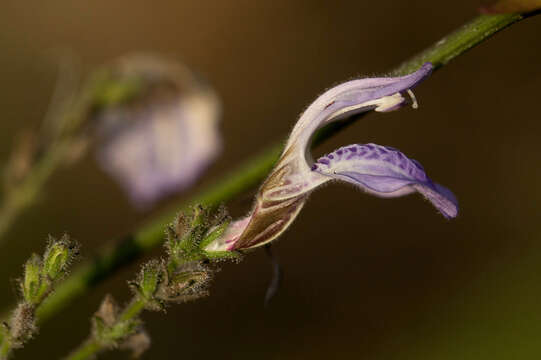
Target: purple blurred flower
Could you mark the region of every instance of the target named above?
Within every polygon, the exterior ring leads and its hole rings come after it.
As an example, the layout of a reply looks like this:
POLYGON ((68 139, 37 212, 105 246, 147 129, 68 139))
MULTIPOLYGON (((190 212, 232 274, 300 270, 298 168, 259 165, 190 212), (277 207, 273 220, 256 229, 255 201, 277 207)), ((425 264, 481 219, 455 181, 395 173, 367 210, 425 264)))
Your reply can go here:
MULTIPOLYGON (((214 92, 200 81, 190 70, 180 64, 166 61, 148 56, 132 56, 121 60, 112 70, 111 78, 119 84, 125 83, 134 85, 136 94, 129 100, 113 106, 106 106, 98 114, 99 137, 102 141, 98 148, 97 158, 103 169, 119 182, 127 192, 134 205, 141 209, 147 208, 165 196, 179 191, 193 184, 221 150, 221 140, 218 128, 218 121, 220 113, 220 104, 214 92)), ((110 91, 114 96, 116 91, 110 91)))
POLYGON ((380 112, 385 112, 395 110, 408 103, 407 93, 412 99, 414 108, 418 105, 410 89, 414 87, 431 73, 432 67, 431 63, 425 63, 417 72, 401 77, 371 78, 349 81, 328 90, 313 102, 301 116, 290 136, 283 153, 277 164, 259 191, 254 208, 247 217, 232 223, 223 236, 208 246, 207 251, 237 250, 260 246, 271 241, 280 235, 293 221, 303 206, 310 192, 319 186, 332 180, 339 180, 353 184, 371 194, 382 197, 398 197, 417 191, 425 197, 448 219, 457 216, 457 201, 451 191, 429 179, 423 168, 416 160, 410 159, 396 149, 372 144, 346 146, 320 158, 315 163, 311 158, 310 147, 311 140, 316 130, 329 123, 353 114, 374 110, 380 112))

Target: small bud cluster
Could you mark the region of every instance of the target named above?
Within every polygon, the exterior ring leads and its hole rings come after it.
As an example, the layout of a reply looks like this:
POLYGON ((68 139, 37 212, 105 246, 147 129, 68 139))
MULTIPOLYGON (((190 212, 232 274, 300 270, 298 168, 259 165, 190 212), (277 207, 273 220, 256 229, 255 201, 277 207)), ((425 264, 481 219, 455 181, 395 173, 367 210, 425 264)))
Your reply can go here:
POLYGON ((184 302, 197 299, 208 294, 207 287, 213 272, 208 263, 222 259, 240 259, 240 254, 235 252, 213 253, 204 250, 207 245, 221 235, 229 224, 230 220, 223 209, 214 214, 199 206, 193 209, 190 214, 182 214, 177 217, 176 221, 167 228, 167 239, 166 244, 167 258, 159 260, 152 260, 143 265, 137 279, 128 283, 135 296, 121 312, 111 296, 107 295, 92 320, 92 333, 90 338, 67 359, 76 358, 87 347, 96 347, 96 352, 117 347, 132 350, 135 357, 141 355, 150 345, 150 338, 143 330, 140 314, 143 310, 156 311, 164 311, 168 304, 184 302))
MULTIPOLYGON (((188 214, 180 214, 174 223, 167 227, 167 240, 166 244, 167 258, 159 261, 153 260, 144 265, 136 281, 129 283, 136 296, 144 302, 146 309, 156 311, 163 310, 168 303, 175 302, 182 302, 199 298, 207 294, 206 287, 213 272, 208 265, 209 261, 218 259, 217 255, 204 250, 207 244, 223 234, 229 224, 230 220, 222 209, 213 215, 207 210, 198 205, 188 214)), ((234 252, 227 252, 227 258, 239 258, 239 254, 234 252)))
POLYGON ((78 246, 74 243, 70 241, 69 237, 66 233, 60 240, 58 240, 50 236, 46 250, 43 257, 33 253, 24 266, 24 274, 20 286, 21 292, 26 303, 31 306, 36 306, 41 303, 44 299, 53 289, 53 284, 66 275, 68 268, 75 256, 78 256, 78 246))
POLYGON ((37 331, 35 315, 35 310, 47 297, 54 289, 55 284, 66 275, 69 266, 78 253, 78 246, 70 240, 69 235, 65 235, 59 240, 50 236, 49 241, 43 256, 32 254, 25 264, 23 276, 19 282, 19 286, 22 298, 13 312, 9 323, 3 323, 0 327, 0 359, 7 359, 13 349, 21 348, 37 331))
POLYGON ((222 236, 230 224, 231 220, 224 208, 220 208, 215 214, 210 214, 210 211, 200 206, 196 206, 189 214, 181 214, 177 217, 176 221, 167 228, 167 237, 166 248, 170 259, 173 263, 176 261, 180 262, 204 260, 205 259, 213 260, 234 259, 239 259, 240 253, 232 251, 216 252, 205 250, 209 244, 222 236))
POLYGON ((103 348, 113 348, 117 346, 119 341, 135 333, 140 325, 140 322, 138 318, 126 318, 119 312, 119 308, 113 297, 110 295, 106 295, 100 306, 99 310, 95 314, 92 319, 92 334, 93 336, 103 348))

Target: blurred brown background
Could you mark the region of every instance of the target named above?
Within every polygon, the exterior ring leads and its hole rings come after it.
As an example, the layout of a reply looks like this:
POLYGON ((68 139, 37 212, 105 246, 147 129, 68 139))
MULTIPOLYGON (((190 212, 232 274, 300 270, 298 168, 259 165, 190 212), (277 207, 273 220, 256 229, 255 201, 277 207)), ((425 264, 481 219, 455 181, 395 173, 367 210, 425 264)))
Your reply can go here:
MULTIPOLYGON (((537 359, 541 354, 541 193, 539 89, 541 85, 541 18, 532 18, 509 29, 444 68, 416 90, 421 109, 368 116, 318 149, 316 155, 348 143, 371 142, 394 146, 422 162, 432 178, 453 189, 462 208, 458 218, 448 222, 418 196, 389 200, 375 199, 347 186, 333 185, 316 192, 296 222, 274 247, 286 271, 283 285, 268 309, 262 303, 272 270, 262 250, 254 253, 239 265, 226 264, 216 278, 207 299, 170 308, 166 314, 144 314, 153 343, 146 359, 329 359, 537 359)), ((80 59, 83 73, 122 54, 133 52, 158 52, 183 61, 203 74, 222 96, 224 106, 223 131, 226 146, 223 154, 201 183, 207 183, 273 141, 283 138, 305 106, 325 88, 352 77, 384 72, 474 16, 478 5, 477 1, 294 1, 202 0, 32 1, 0 0, 0 110, 0 157, 6 160, 15 134, 22 126, 39 123, 47 107, 57 70, 50 54, 56 49, 68 49, 80 59)), ((83 244, 83 253, 88 255, 101 244, 127 232, 153 215, 134 212, 114 182, 100 171, 91 157, 54 175, 41 202, 16 223, 9 235, 11 241, 0 250, 0 304, 3 308, 14 300, 12 282, 30 252, 42 249, 46 235, 68 231, 83 244)), ((126 282, 138 268, 138 264, 118 274, 43 327, 38 338, 17 354, 17 359, 57 359, 87 336, 90 316, 107 291, 121 301, 129 298, 126 282)), ((250 193, 229 206, 233 215, 241 215, 250 206, 250 193)), ((103 359, 128 359, 126 353, 112 352, 103 359)))

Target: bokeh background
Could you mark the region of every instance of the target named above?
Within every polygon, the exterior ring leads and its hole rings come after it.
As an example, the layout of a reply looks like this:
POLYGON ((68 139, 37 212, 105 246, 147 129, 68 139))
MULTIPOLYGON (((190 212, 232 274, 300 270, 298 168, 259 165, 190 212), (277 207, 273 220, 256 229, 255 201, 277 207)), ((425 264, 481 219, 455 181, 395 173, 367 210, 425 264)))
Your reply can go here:
MULTIPOLYGON (((206 299, 170 308, 166 314, 145 314, 146 325, 154 341, 146 359, 329 359, 532 359, 541 357, 541 191, 539 90, 541 86, 541 18, 532 18, 506 30, 444 68, 416 90, 421 109, 370 115, 316 150, 316 155, 349 143, 370 142, 394 146, 422 162, 432 178, 453 189, 461 203, 459 218, 448 222, 418 196, 383 201, 337 183, 315 193, 293 226, 273 247, 284 268, 284 283, 268 308, 262 306, 272 270, 263 251, 255 252, 238 265, 224 264, 206 299)), ((477 14, 478 1, 298 1, 200 0, 34 1, 0 0, 0 159, 7 159, 16 134, 22 127, 38 123, 46 110, 58 70, 50 55, 56 49, 68 49, 80 60, 82 74, 121 55, 136 52, 155 52, 186 62, 210 81, 222 96, 224 152, 195 189, 209 183, 235 165, 286 134, 304 107, 325 88, 355 76, 383 73, 477 14)), ((100 171, 91 156, 74 166, 58 172, 49 183, 40 203, 24 214, 8 234, 9 242, 0 249, 0 306, 5 307, 14 300, 13 282, 30 252, 42 249, 46 235, 67 231, 83 245, 83 255, 88 256, 101 245, 143 223, 159 211, 141 214, 132 209, 115 183, 100 171)), ((18 359, 58 359, 88 334, 90 317, 107 291, 121 301, 129 298, 126 282, 139 267, 133 264, 75 303, 42 328, 39 336, 17 355, 18 359)), ((250 206, 252 193, 228 205, 232 215, 242 215, 250 206)), ((185 192, 160 205, 165 208, 188 196, 185 192)), ((103 359, 128 359, 127 353, 112 352, 103 359)))

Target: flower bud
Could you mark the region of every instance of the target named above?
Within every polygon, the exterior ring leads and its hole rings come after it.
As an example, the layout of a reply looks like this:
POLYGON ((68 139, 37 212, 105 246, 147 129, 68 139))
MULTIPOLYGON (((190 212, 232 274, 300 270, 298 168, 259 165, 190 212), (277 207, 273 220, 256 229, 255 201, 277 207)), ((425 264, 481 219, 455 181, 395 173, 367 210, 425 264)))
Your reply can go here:
POLYGON ((65 234, 60 241, 51 237, 44 255, 43 264, 43 273, 49 280, 53 281, 64 275, 67 268, 72 259, 77 253, 77 246, 76 246, 69 242, 69 237, 65 234))
POLYGON ((93 317, 101 319, 97 322, 101 324, 100 326, 110 327, 114 325, 117 320, 119 308, 114 298, 108 293, 104 298, 98 310, 93 317))
POLYGON ((162 261, 153 260, 143 265, 143 266, 136 281, 130 282, 131 288, 138 298, 144 302, 144 306, 147 310, 156 311, 163 310, 163 305, 156 295, 165 278, 167 277, 165 265, 162 261))
POLYGON ((162 279, 162 275, 163 267, 161 263, 156 261, 151 261, 144 266, 142 270, 139 282, 139 286, 141 291, 141 295, 146 299, 152 299, 157 290, 160 283, 162 279))
POLYGON ((25 263, 24 268, 24 273, 23 280, 21 285, 24 299, 27 303, 32 304, 38 304, 40 300, 42 289, 41 268, 42 264, 41 259, 38 254, 32 254, 29 260, 25 263))
POLYGON ((92 319, 93 336, 104 346, 113 347, 118 345, 118 341, 123 339, 135 332, 140 323, 139 318, 123 320, 119 320, 119 309, 114 299, 111 295, 106 295, 99 309, 95 314, 92 319))
POLYGON ((160 298, 161 300, 169 302, 183 302, 204 296, 207 294, 205 287, 210 277, 210 270, 204 266, 196 262, 194 262, 185 264, 173 274, 169 275, 167 282, 162 285, 159 292, 156 296, 160 298))

